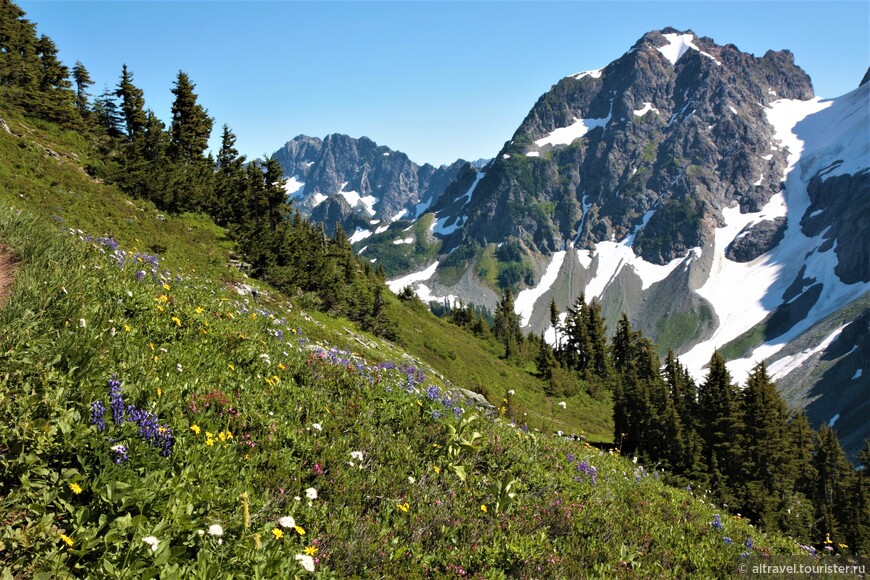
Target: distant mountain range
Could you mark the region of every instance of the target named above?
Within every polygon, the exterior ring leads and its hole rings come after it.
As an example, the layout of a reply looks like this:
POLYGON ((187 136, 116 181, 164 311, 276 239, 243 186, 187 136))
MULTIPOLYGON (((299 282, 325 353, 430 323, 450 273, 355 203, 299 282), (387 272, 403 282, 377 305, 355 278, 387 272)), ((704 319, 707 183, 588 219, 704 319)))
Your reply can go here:
POLYGON ((554 336, 547 307, 552 298, 562 313, 581 295, 599 301, 611 323, 623 312, 664 349, 673 348, 698 378, 716 348, 727 358, 735 380, 742 382, 755 361, 763 360, 793 406, 805 407, 812 422, 835 424, 845 448, 853 455, 870 435, 870 188, 870 86, 867 75, 857 89, 836 99, 815 98, 811 81, 786 50, 757 57, 687 31, 668 29, 647 33, 624 54, 603 68, 566 76, 538 99, 511 139, 487 164, 458 162, 438 168, 414 165, 405 155, 365 140, 334 134, 322 140, 298 136, 278 152, 299 207, 331 229, 340 222, 362 255, 383 265, 396 291, 409 284, 423 299, 472 302, 492 309, 506 286, 518 292, 516 307, 527 330, 554 336))

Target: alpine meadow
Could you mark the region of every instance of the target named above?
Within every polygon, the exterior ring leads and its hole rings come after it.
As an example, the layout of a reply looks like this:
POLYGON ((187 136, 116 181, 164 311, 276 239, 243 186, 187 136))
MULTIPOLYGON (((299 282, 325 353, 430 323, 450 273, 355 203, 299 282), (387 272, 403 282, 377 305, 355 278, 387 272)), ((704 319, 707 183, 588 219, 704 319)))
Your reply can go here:
POLYGON ((844 96, 822 101, 789 50, 755 56, 688 31, 654 29, 607 66, 556 80, 493 158, 423 166, 367 137, 298 135, 259 159, 240 154, 233 129, 208 114, 209 97, 184 70, 164 89, 172 98, 171 117, 159 119, 126 64, 101 92, 84 62, 63 63, 58 46, 11 0, 0 0, 0 579, 72 578, 722 578, 765 563, 863 567, 870 544, 870 256, 866 240, 870 230, 870 73, 844 96))

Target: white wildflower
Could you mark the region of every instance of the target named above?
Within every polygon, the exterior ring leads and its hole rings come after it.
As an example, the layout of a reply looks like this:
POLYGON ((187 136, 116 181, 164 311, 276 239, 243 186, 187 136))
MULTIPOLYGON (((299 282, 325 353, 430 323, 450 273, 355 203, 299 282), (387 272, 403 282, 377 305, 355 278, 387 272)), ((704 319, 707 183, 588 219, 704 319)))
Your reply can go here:
POLYGON ((209 526, 208 531, 210 535, 219 537, 223 535, 224 531, 222 527, 218 524, 213 524, 209 526))
POLYGON ((84 318, 80 318, 82 319, 79 319, 79 327, 82 328, 86 328, 86 321, 84 318))
POLYGON ((313 500, 313 499, 317 499, 318 495, 316 489, 312 487, 305 489, 305 494, 307 498, 313 500))
POLYGON ((566 405, 567 406, 565 401, 562 401, 557 404, 563 409, 566 409, 566 405))
POLYGON ((322 431, 322 427, 321 424, 317 423, 313 423, 311 427, 318 431, 322 431))
POLYGON ((157 551, 159 543, 159 540, 154 536, 147 536, 142 539, 142 541, 150 546, 152 551, 157 551))
POLYGON ((181 363, 177 363, 176 368, 177 373, 182 373, 183 369, 181 363))
POLYGON ((310 572, 314 572, 314 561, 312 556, 304 554, 298 554, 294 557, 306 571, 310 572))
POLYGON ((360 461, 364 460, 363 459, 363 452, 361 451, 352 451, 350 454, 351 458, 360 461))
POLYGON ((511 396, 515 395, 515 390, 512 389, 508 391, 507 394, 511 396))
POLYGON ((292 528, 296 526, 295 519, 291 516, 284 516, 278 519, 278 523, 281 527, 286 528, 292 528))
POLYGON ((410 476, 408 478, 409 483, 413 485, 416 481, 414 477, 410 476))

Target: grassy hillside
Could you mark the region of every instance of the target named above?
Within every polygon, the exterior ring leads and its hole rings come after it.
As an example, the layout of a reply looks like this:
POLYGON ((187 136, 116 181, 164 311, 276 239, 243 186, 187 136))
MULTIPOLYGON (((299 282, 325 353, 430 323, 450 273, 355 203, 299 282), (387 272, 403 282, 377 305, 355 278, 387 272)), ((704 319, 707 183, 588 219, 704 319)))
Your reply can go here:
POLYGON ((303 311, 275 293, 257 300, 232 293, 226 282, 242 276, 226 266, 230 247, 221 230, 199 215, 161 216, 148 204, 128 200, 86 175, 89 145, 78 136, 3 113, 16 136, 0 132, 0 238, 18 258, 14 288, 0 314, 0 511, 0 559, 4 578, 124 577, 302 577, 312 573, 325 578, 378 577, 578 578, 723 576, 742 555, 805 554, 794 541, 763 533, 704 500, 702 492, 665 487, 654 469, 547 432, 587 430, 590 439, 606 437, 610 429, 607 403, 575 397, 562 406, 542 396, 534 375, 497 359, 495 347, 458 332, 424 311, 388 303, 400 315, 402 348, 353 330, 346 322, 303 311), (482 390, 507 411, 504 415, 475 407, 450 385, 482 390), (508 421, 509 414, 527 414, 532 430, 508 421))

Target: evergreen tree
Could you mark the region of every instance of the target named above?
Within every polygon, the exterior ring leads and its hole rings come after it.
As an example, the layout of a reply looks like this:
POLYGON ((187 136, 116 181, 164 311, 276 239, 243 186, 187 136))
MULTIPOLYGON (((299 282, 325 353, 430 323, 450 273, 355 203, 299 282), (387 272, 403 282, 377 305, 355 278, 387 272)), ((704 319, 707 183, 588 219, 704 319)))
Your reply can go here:
POLYGON ((589 371, 589 375, 602 380, 608 379, 611 373, 611 366, 607 343, 605 323, 601 307, 597 300, 593 300, 585 309, 585 320, 589 349, 589 361, 587 367, 589 371))
POLYGON ((124 134, 122 128, 124 121, 123 116, 119 111, 118 106, 115 100, 115 94, 107 86, 102 93, 95 99, 93 111, 96 123, 98 127, 102 128, 109 137, 114 139, 124 134))
POLYGON ((171 159, 176 162, 189 163, 201 161, 202 157, 208 146, 208 141, 214 120, 209 117, 206 110, 197 103, 197 96, 194 92, 195 86, 185 72, 179 71, 175 84, 171 91, 175 98, 172 107, 172 114, 170 152, 171 159))
POLYGON ((854 474, 836 435, 832 428, 823 423, 818 435, 816 449, 813 465, 817 473, 813 502, 816 510, 816 520, 812 535, 813 541, 819 546, 829 537, 834 544, 848 544, 851 540, 850 501, 854 474))
POLYGON ((787 408, 768 375, 765 363, 760 361, 750 372, 746 386, 742 393, 744 429, 740 482, 738 491, 744 511, 753 520, 770 527, 778 527, 781 515, 790 501, 796 477, 790 446, 790 435, 787 424, 787 408))
POLYGON ((75 83, 76 91, 75 105, 81 116, 86 117, 89 113, 89 97, 88 88, 94 84, 87 69, 79 60, 73 65, 72 74, 75 83))
POLYGON ((30 90, 36 89, 41 78, 39 57, 37 47, 37 37, 35 24, 24 18, 25 13, 20 7, 10 1, 5 0, 0 3, 0 85, 13 93, 13 100, 19 102, 24 94, 30 90))
POLYGON ((521 344, 523 340, 519 317, 514 310, 514 301, 511 289, 506 287, 501 300, 496 307, 494 330, 493 335, 505 346, 505 357, 509 358, 513 355, 517 345, 521 344))
POLYGON ((561 343, 559 317, 559 312, 554 298, 551 298, 549 305, 550 322, 554 330, 554 341, 556 350, 559 350, 561 343))
POLYGON ((718 352, 714 352, 710 362, 708 375, 699 390, 698 401, 701 432, 705 445, 705 462, 708 467, 711 483, 721 502, 736 505, 737 499, 732 494, 732 484, 736 482, 740 476, 741 445, 744 428, 737 388, 732 382, 724 360, 718 352))
POLYGON ((115 96, 121 99, 121 112, 125 123, 127 139, 132 142, 143 132, 147 123, 147 118, 144 107, 145 107, 144 92, 133 84, 133 74, 128 69, 125 63, 122 68, 122 75, 116 91, 115 96))

